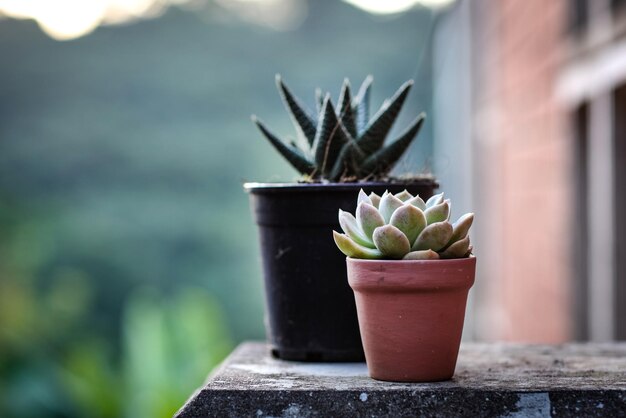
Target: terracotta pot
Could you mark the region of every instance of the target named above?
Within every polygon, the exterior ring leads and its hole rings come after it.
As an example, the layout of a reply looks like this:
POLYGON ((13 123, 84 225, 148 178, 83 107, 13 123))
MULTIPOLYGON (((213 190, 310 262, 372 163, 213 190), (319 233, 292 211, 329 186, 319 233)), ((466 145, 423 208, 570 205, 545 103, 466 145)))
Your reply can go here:
POLYGON ((377 380, 408 382, 424 382, 448 380, 453 376, 460 344, 468 291, 474 282, 476 258, 472 257, 463 259, 411 261, 347 259, 348 281, 354 292, 361 335, 370 376, 377 380))

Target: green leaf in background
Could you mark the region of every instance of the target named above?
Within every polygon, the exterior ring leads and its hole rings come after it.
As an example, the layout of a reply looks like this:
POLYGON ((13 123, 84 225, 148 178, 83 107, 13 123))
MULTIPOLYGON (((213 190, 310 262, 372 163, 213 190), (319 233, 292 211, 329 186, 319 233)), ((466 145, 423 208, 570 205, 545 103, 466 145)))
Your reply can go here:
POLYGON ((224 322, 224 317, 216 302, 207 292, 197 288, 184 288, 174 297, 157 297, 156 292, 145 289, 136 293, 129 299, 124 316, 123 328, 124 344, 123 366, 127 387, 134 391, 128 394, 125 403, 125 416, 129 417, 144 416, 169 418, 176 412, 192 392, 205 380, 207 373, 223 359, 232 348, 232 343, 224 322))

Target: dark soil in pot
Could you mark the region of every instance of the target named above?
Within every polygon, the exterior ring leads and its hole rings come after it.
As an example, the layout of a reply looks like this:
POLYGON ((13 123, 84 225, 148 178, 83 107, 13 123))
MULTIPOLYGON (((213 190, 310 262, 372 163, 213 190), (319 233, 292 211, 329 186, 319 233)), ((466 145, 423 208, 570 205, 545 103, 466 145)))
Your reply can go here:
POLYGON ((405 189, 426 198, 431 196, 438 185, 433 179, 421 179, 406 183, 276 184, 247 183, 244 187, 251 195, 252 210, 258 225, 265 289, 267 335, 274 356, 288 360, 311 361, 363 361, 364 357, 358 325, 354 297, 347 281, 345 258, 336 247, 332 238, 332 230, 341 230, 338 221, 338 208, 354 213, 359 189, 380 194, 387 190, 395 194, 405 189))

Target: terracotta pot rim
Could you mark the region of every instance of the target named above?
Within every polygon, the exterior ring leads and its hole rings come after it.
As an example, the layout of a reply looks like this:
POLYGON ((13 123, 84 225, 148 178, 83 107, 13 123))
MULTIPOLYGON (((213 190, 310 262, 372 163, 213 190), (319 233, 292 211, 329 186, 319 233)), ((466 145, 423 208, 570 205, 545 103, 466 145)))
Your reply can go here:
POLYGON ((347 258, 348 274, 348 281, 353 290, 357 291, 394 292, 419 291, 429 290, 436 291, 469 289, 474 284, 476 257, 472 256, 467 258, 439 260, 371 260, 347 258))
POLYGON ((369 264, 387 263, 396 264, 422 264, 426 265, 430 264, 435 265, 441 263, 458 263, 463 262, 470 259, 476 259, 476 255, 470 255, 469 257, 457 258, 442 259, 428 260, 405 260, 383 259, 363 259, 347 257, 345 258, 351 262, 369 264))

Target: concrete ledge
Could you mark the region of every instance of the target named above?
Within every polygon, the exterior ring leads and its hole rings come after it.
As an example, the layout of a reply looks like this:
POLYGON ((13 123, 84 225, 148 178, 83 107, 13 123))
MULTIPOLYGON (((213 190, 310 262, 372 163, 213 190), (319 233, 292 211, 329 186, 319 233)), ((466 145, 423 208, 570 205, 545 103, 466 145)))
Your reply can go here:
POLYGON ((178 412, 176 417, 400 417, 404 416, 541 417, 557 416, 568 417, 626 417, 626 343, 610 344, 570 344, 557 346, 498 344, 462 344, 454 380, 440 383, 414 384, 381 382, 370 379, 364 363, 300 363, 272 359, 264 343, 245 343, 240 345, 178 412))

